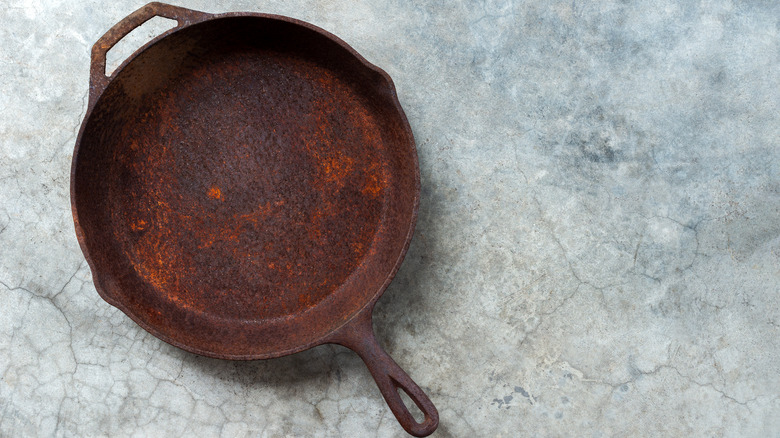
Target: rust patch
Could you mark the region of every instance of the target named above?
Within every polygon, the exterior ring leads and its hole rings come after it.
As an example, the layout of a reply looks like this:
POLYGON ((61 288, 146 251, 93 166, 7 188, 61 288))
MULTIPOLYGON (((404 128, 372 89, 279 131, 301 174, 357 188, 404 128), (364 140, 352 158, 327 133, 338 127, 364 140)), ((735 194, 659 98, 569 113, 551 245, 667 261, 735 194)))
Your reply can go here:
POLYGON ((214 186, 209 189, 207 193, 208 197, 214 199, 218 200, 222 200, 222 193, 221 191, 218 187, 214 186))

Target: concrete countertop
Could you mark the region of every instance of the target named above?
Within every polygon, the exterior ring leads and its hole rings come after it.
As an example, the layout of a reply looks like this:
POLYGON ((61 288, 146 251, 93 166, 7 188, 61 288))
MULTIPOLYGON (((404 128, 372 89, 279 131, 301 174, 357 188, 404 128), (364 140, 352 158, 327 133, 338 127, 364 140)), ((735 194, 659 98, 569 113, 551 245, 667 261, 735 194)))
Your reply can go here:
MULTIPOLYGON (((602 2, 548 1, 427 2, 243 1, 178 1, 179 5, 208 12, 255 11, 289 15, 333 32, 391 75, 418 142, 423 194, 416 234, 401 271, 376 308, 375 325, 380 342, 429 394, 442 416, 438 437, 549 436, 776 436, 780 427, 780 3, 719 1, 602 2)), ((90 46, 109 28, 145 2, 33 0, 0 5, 0 425, 0 436, 404 436, 358 356, 343 348, 328 345, 278 360, 231 362, 198 357, 159 341, 98 297, 74 234, 69 201, 69 167, 76 134, 86 108, 90 46)), ((146 27, 111 54, 113 66, 160 29, 146 27)))

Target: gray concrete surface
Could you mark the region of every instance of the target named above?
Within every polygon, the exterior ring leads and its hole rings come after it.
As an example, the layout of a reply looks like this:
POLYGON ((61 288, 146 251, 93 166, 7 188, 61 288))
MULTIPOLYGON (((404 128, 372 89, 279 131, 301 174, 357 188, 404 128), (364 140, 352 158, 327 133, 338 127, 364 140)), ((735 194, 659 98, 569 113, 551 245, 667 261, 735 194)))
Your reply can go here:
MULTIPOLYGON (((375 325, 381 342, 428 392, 441 412, 440 437, 509 436, 780 436, 780 24, 780 3, 771 1, 595 2, 526 1, 450 2, 221 1, 190 0, 177 4, 211 12, 246 10, 277 13, 307 20, 340 36, 393 77, 418 142, 422 179, 422 199, 416 236, 399 275, 377 307, 375 325)), ((0 436, 404 436, 358 358, 346 349, 327 346, 277 360, 237 363, 197 357, 160 342, 98 297, 73 232, 68 189, 71 152, 85 108, 90 46, 108 28, 144 2, 28 0, 0 4, 0 408, 0 436)), ((118 61, 133 51, 131 46, 111 55, 118 61)))

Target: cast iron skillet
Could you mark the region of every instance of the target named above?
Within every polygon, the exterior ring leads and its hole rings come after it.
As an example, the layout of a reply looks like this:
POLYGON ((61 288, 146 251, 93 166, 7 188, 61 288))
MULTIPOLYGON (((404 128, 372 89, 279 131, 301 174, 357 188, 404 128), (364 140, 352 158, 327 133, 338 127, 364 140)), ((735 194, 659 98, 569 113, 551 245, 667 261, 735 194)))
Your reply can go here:
POLYGON ((398 270, 412 237, 419 201, 419 170, 412 132, 399 103, 390 77, 332 34, 307 23, 285 17, 252 13, 209 14, 152 2, 118 23, 92 47, 89 106, 72 156, 71 199, 76 232, 100 295, 158 338, 196 354, 225 359, 243 360, 279 357, 331 342, 353 349, 364 360, 392 412, 407 432, 420 437, 432 433, 438 425, 438 413, 428 397, 376 342, 371 323, 372 308, 398 270), (105 74, 105 53, 129 32, 156 15, 176 20, 178 26, 158 36, 124 62, 109 78, 105 74), (398 394, 403 389, 426 416, 420 424, 415 420, 398 394))

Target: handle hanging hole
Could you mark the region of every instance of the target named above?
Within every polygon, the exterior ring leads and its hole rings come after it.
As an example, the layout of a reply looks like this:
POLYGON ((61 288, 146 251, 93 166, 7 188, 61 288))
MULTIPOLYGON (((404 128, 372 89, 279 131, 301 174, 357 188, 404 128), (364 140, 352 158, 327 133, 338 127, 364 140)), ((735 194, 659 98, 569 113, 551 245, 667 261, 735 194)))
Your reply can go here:
POLYGON ((396 388, 403 403, 407 408, 414 419, 418 424, 422 423, 425 419, 425 415, 420 408, 412 399, 406 391, 406 390, 401 387, 396 388))
POLYGON ((123 61, 132 55, 135 51, 154 38, 163 33, 177 26, 178 22, 172 19, 157 16, 151 18, 138 27, 133 30, 113 46, 106 54, 106 60, 105 75, 110 76, 123 61))

